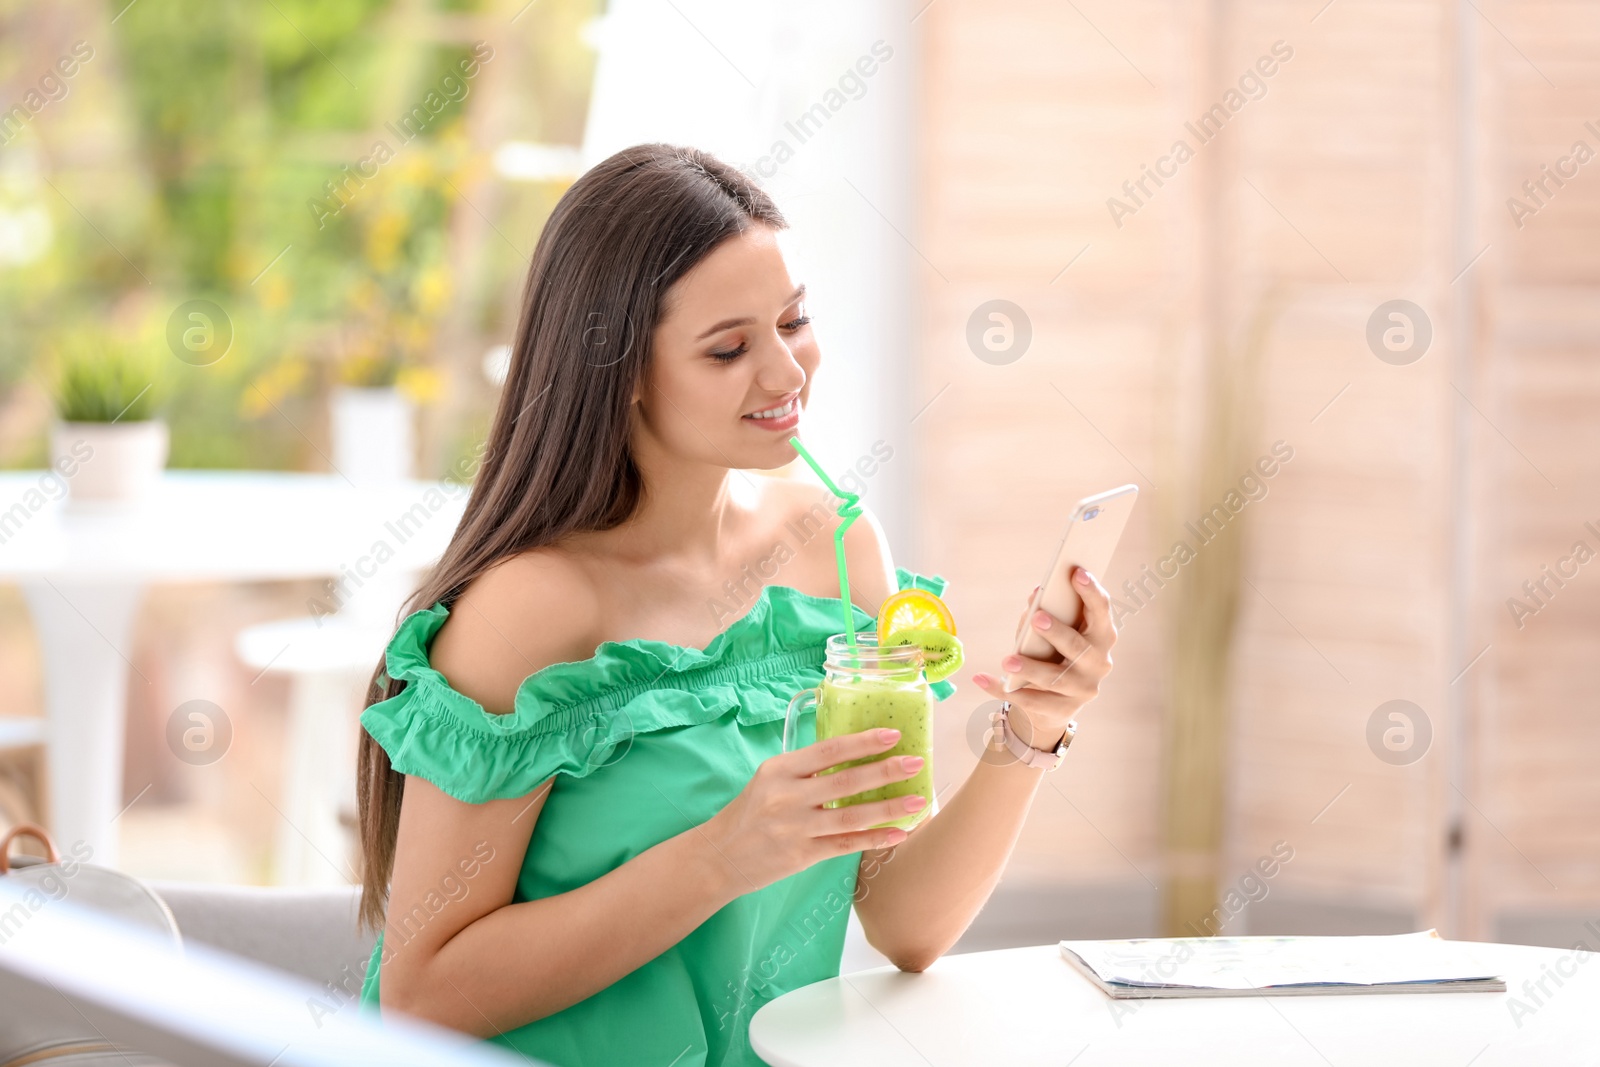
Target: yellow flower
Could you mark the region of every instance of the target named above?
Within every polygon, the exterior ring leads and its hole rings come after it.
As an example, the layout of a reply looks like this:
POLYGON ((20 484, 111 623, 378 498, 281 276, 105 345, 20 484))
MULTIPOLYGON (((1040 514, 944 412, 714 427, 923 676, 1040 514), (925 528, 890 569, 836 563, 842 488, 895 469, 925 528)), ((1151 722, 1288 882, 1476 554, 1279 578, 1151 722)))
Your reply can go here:
POLYGON ((297 356, 290 356, 277 361, 260 374, 242 393, 240 399, 240 413, 249 418, 257 418, 269 412, 286 397, 299 389, 306 379, 307 366, 304 360, 297 356))
POLYGON ((432 316, 440 310, 451 294, 451 282, 447 269, 437 266, 424 271, 415 282, 415 296, 418 312, 425 316, 432 316))
POLYGON ((401 211, 387 210, 379 214, 368 231, 365 251, 368 263, 381 272, 389 270, 393 265, 401 240, 405 237, 406 217, 401 211))
POLYGON ((414 317, 408 317, 398 324, 397 334, 406 345, 413 350, 420 350, 426 346, 432 335, 432 330, 429 325, 414 317))
POLYGON ((267 310, 279 310, 289 303, 291 293, 289 284, 282 274, 269 274, 262 282, 260 301, 263 308, 267 310))
POLYGON ((432 161, 423 153, 410 153, 404 160, 398 170, 398 177, 407 184, 417 185, 422 184, 430 177, 433 170, 432 161))
POLYGON ((367 312, 377 308, 381 298, 381 292, 376 282, 369 277, 364 277, 353 283, 349 291, 349 301, 352 308, 360 312, 367 312))
POLYGON ((400 369, 398 373, 396 383, 398 389, 418 404, 428 404, 439 398, 443 393, 444 383, 443 377, 437 369, 432 367, 413 366, 400 369))
POLYGON ((387 369, 386 363, 376 343, 369 339, 365 339, 340 361, 337 368, 340 384, 356 386, 382 385, 387 369))

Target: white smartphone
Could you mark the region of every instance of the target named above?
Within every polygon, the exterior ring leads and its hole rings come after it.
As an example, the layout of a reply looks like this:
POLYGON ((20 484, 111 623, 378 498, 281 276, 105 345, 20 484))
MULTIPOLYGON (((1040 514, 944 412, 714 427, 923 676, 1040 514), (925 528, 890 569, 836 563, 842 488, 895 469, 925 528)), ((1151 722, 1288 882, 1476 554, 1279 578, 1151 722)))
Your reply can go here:
MULTIPOLYGON (((1071 580, 1074 567, 1081 566, 1098 579, 1103 579, 1137 497, 1138 485, 1130 484, 1080 500, 1075 506, 1053 559, 1019 627, 1015 648, 1017 655, 1060 662, 1061 656, 1048 641, 1029 621, 1035 611, 1041 609, 1075 627, 1079 625, 1083 603, 1071 580)), ((1003 691, 1012 692, 1028 683, 1007 673, 1003 691)))

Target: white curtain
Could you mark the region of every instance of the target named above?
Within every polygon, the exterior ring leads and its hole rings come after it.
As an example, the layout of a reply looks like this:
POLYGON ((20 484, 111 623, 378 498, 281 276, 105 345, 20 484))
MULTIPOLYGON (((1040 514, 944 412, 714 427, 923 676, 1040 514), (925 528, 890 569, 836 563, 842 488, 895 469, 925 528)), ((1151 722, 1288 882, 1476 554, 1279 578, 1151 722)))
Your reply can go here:
POLYGON ((779 3, 768 0, 615 0, 593 30, 600 57, 582 153, 584 168, 629 145, 658 140, 701 147, 753 174, 775 198, 794 228, 823 357, 804 431, 806 445, 837 478, 864 457, 892 448, 892 457, 863 481, 863 500, 884 524, 899 562, 915 567, 911 498, 915 472, 912 418, 927 400, 910 358, 912 270, 922 268, 917 254, 910 170, 913 87, 916 83, 914 7, 892 0, 827 0, 811 3, 779 3))

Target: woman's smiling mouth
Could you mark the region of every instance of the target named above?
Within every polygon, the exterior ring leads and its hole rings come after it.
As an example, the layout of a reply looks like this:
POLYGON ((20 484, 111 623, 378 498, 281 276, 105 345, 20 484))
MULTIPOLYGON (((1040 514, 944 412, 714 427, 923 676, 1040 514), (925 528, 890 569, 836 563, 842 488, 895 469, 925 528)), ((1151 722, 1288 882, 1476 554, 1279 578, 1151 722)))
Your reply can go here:
POLYGON ((795 393, 781 404, 741 416, 743 420, 751 422, 763 429, 776 431, 790 429, 798 423, 800 410, 799 394, 795 393))

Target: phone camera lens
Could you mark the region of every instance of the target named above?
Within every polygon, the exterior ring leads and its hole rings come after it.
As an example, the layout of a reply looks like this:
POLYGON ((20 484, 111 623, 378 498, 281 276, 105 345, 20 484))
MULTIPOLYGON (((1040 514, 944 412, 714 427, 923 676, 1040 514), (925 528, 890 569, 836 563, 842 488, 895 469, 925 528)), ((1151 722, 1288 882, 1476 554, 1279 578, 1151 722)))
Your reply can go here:
POLYGON ((1084 514, 1082 518, 1086 521, 1091 520, 1099 514, 1100 510, 1098 507, 1088 509, 1084 514))

